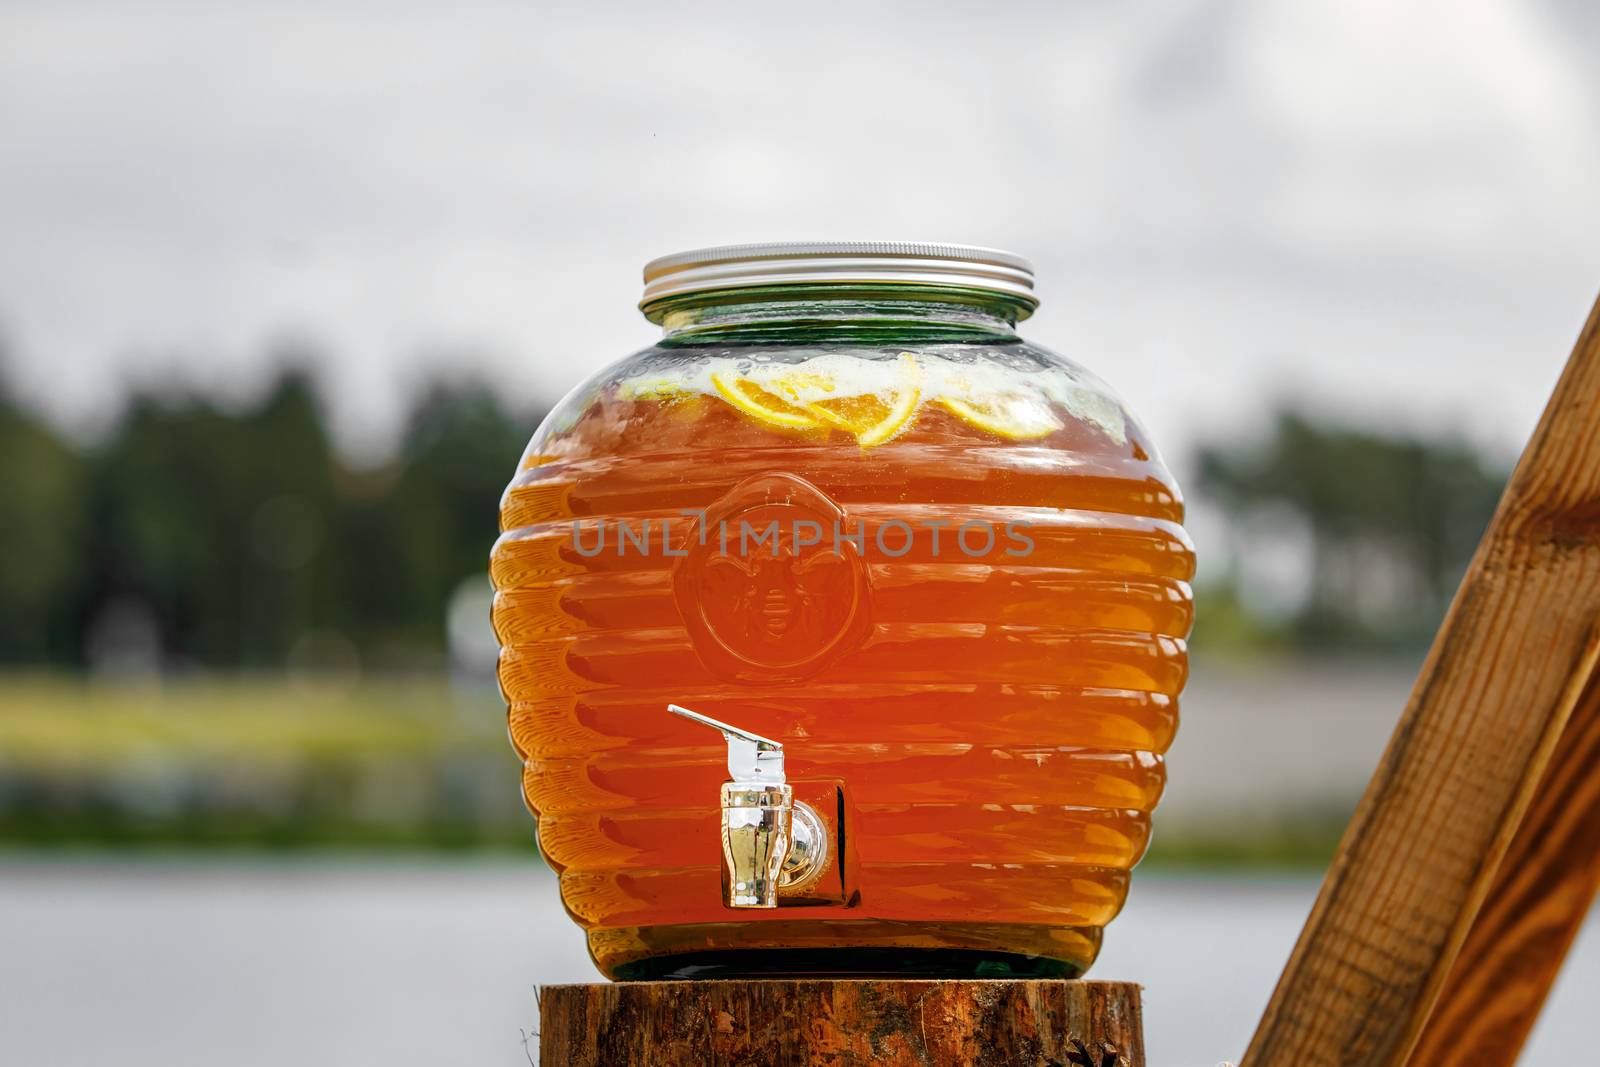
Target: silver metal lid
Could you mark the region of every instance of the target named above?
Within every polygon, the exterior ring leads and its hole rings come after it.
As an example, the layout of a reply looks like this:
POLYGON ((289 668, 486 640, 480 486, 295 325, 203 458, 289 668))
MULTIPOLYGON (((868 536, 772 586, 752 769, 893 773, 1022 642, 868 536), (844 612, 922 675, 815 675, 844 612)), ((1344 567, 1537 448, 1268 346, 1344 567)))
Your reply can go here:
POLYGON ((644 290, 639 306, 648 316, 650 306, 665 298, 695 292, 784 285, 821 285, 894 284, 929 285, 976 290, 1006 296, 1020 303, 1019 318, 1026 318, 1037 305, 1031 263, 1019 255, 991 248, 933 243, 844 241, 838 242, 785 242, 714 247, 673 254, 649 261, 643 269, 644 290))

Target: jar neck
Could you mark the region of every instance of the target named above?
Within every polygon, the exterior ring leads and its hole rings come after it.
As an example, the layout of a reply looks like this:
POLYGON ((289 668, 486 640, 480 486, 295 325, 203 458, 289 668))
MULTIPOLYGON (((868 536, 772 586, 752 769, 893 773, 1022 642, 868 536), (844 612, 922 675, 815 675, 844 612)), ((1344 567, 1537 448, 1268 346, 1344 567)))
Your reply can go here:
POLYGON ((867 343, 904 340, 1003 341, 1016 338, 1015 323, 1025 310, 1021 305, 992 294, 918 287, 904 291, 792 288, 746 292, 702 293, 668 300, 647 309, 645 314, 662 325, 664 344, 687 345, 732 341, 736 343, 830 341, 867 343))

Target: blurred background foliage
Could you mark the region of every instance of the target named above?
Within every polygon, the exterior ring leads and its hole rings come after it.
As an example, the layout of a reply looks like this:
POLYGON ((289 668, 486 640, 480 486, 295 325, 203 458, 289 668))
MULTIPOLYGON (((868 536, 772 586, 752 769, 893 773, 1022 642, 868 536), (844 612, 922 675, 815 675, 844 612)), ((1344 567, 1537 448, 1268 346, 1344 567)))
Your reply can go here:
MULTIPOLYGON (((92 440, 66 434, 0 387, 0 670, 0 841, 30 845, 473 846, 530 842, 494 681, 485 569, 501 487, 543 412, 511 406, 477 380, 438 381, 418 392, 392 457, 366 466, 349 463, 332 443, 316 379, 292 358, 255 401, 239 405, 171 386, 132 394, 115 422, 92 440)), ((1319 419, 1290 404, 1260 433, 1207 443, 1184 465, 1193 505, 1221 533, 1203 545, 1195 649, 1235 657, 1414 656, 1426 646, 1495 504, 1507 471, 1460 439, 1376 432, 1319 419)), ((1315 860, 1331 849, 1344 812, 1330 809, 1247 836, 1159 836, 1156 856, 1195 861, 1315 860)))
POLYGON ((434 382, 418 395, 393 458, 365 468, 347 463, 333 446, 313 376, 290 362, 256 401, 237 407, 183 388, 134 393, 111 427, 93 440, 66 435, 0 386, 0 659, 0 842, 30 845, 465 845, 530 842, 533 824, 517 801, 517 775, 493 684, 486 565, 499 495, 542 411, 512 409, 478 381, 434 382))
POLYGON ((0 661, 9 666, 138 671, 277 668, 326 655, 379 670, 443 666, 448 602, 465 578, 481 578, 494 532, 493 517, 506 476, 542 413, 511 411, 480 383, 433 384, 412 407, 398 455, 385 465, 359 470, 342 461, 330 442, 316 388, 307 372, 287 369, 257 402, 236 411, 194 394, 136 394, 105 438, 89 442, 67 438, 0 389, 0 519, 10 550, 0 556, 0 661))
POLYGON ((1461 438, 1386 434, 1330 423, 1291 408, 1279 411, 1269 434, 1245 440, 1201 444, 1191 479, 1198 496, 1220 510, 1225 519, 1224 571, 1201 589, 1208 609, 1197 613, 1197 635, 1204 639, 1215 627, 1218 640, 1246 649, 1257 646, 1316 652, 1404 653, 1425 650, 1495 507, 1510 472, 1461 438))

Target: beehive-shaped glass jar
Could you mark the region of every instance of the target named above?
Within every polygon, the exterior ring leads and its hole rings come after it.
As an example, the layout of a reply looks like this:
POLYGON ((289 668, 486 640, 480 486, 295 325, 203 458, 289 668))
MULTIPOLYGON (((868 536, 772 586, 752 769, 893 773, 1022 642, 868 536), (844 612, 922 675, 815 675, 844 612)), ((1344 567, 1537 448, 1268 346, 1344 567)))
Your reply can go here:
POLYGON ((610 366, 571 393, 538 429, 505 493, 492 565, 501 683, 543 849, 602 972, 616 978, 805 974, 1074 975, 1088 967, 1146 846, 1186 670, 1193 562, 1179 491, 1144 430, 1103 382, 1078 364, 1019 338, 1014 325, 1034 309, 1031 268, 1010 254, 955 246, 842 243, 729 247, 664 258, 647 266, 643 312, 664 328, 661 341, 610 366), (782 746, 781 785, 722 786, 734 762, 717 733, 665 710, 675 703, 782 746), (751 895, 734 853, 752 840, 756 861, 791 864, 804 846, 822 858, 801 877, 751 895), (756 834, 739 805, 760 809, 768 837, 756 834))

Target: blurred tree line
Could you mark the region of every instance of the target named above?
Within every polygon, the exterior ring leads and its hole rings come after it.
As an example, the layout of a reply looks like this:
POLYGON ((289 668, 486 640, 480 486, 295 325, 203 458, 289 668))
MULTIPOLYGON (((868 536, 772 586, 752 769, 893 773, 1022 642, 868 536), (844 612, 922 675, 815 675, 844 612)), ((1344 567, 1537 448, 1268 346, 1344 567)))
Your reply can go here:
MULTIPOLYGON (((484 575, 500 490, 542 413, 509 409, 482 383, 434 384, 413 403, 395 457, 378 467, 353 467, 333 447, 313 376, 286 369, 253 405, 234 409, 204 396, 135 394, 109 432, 92 444, 69 438, 0 389, 0 664, 71 668, 111 664, 125 656, 161 668, 271 668, 298 661, 309 667, 359 665, 377 671, 442 665, 448 603, 464 582, 484 575)), ((1427 645, 1497 500, 1507 472, 1461 440, 1385 433, 1334 425, 1286 408, 1265 435, 1202 445, 1191 476, 1196 504, 1219 508, 1226 519, 1227 566, 1200 589, 1197 639, 1215 647, 1408 651, 1427 645)))
MULTIPOLYGON (((395 455, 376 467, 350 464, 333 446, 313 376, 288 369, 244 407, 197 395, 136 393, 106 433, 91 443, 63 434, 0 387, 0 666, 194 671, 179 683, 128 684, 124 676, 12 675, 0 693, 0 843, 289 847, 528 845, 533 827, 519 798, 517 762, 505 746, 500 705, 488 690, 413 674, 444 666, 452 598, 482 590, 500 492, 540 415, 508 408, 482 383, 434 384, 412 403, 395 455), (358 687, 293 676, 355 667, 371 677, 358 687), (288 665, 291 685, 266 676, 288 665)), ((1285 409, 1264 434, 1204 444, 1186 473, 1196 510, 1221 515, 1221 537, 1205 535, 1195 648, 1215 652, 1413 650, 1428 642, 1497 500, 1506 472, 1461 441, 1362 431, 1285 409)), ((1342 816, 1268 838, 1228 836, 1223 854, 1232 859, 1326 858, 1342 816)), ((1168 839, 1162 855, 1216 858, 1214 841, 1168 839)), ((481 610, 463 598, 458 616, 481 610)))
POLYGON ((277 667, 293 657, 351 659, 378 668, 438 664, 443 656, 447 602, 464 579, 484 574, 500 492, 541 413, 511 410, 480 383, 435 384, 412 405, 396 457, 382 466, 362 470, 342 460, 331 442, 315 382, 306 371, 289 369, 255 403, 239 411, 200 396, 134 395, 109 433, 92 444, 67 438, 0 387, 0 524, 7 550, 0 554, 0 663, 75 668, 120 655, 142 654, 164 667, 277 667))
POLYGON ((1427 647, 1472 556, 1509 476, 1509 471, 1460 438, 1383 433, 1328 423, 1291 408, 1280 411, 1268 433, 1246 440, 1204 445, 1197 454, 1197 497, 1217 504, 1227 516, 1228 568, 1223 578, 1202 591, 1196 635, 1222 644, 1271 645, 1315 651, 1414 651, 1427 647))

